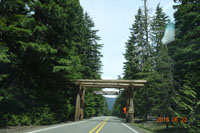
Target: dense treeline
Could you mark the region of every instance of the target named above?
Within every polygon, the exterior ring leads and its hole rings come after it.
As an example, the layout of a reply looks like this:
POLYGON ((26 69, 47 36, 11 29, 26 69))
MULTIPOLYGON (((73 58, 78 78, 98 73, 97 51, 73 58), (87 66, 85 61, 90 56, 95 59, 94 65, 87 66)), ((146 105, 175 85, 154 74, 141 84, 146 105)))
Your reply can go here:
MULTIPOLYGON (((144 9, 139 8, 131 29, 130 28, 131 34, 126 44, 126 51, 124 55, 126 60, 124 64, 124 79, 144 79, 148 80, 148 84, 144 87, 139 89, 134 89, 133 100, 134 98, 135 117, 143 118, 145 122, 148 115, 159 117, 166 117, 170 118, 175 117, 179 117, 179 122, 165 122, 167 129, 169 124, 173 127, 183 129, 190 132, 200 132, 200 81, 200 45, 199 47, 200 39, 200 1, 186 0, 174 0, 176 4, 174 7, 176 10, 174 15, 175 19, 175 41, 173 35, 174 25, 170 21, 158 3, 155 14, 149 18, 147 6, 144 3, 144 9), (181 117, 187 118, 187 122, 180 122, 181 117)), ((116 101, 114 110, 114 114, 122 117, 123 115, 122 107, 125 106, 125 97, 123 93, 116 101)))
MULTIPOLYGON (((78 0, 8 0, 1 0, 0 3, 0 126, 12 125, 51 124, 73 119, 74 115, 77 86, 67 81, 85 78, 100 79, 101 61, 100 62, 101 55, 100 50, 103 45, 96 42, 100 39, 97 35, 98 30, 94 30, 94 24, 88 14, 83 12, 83 10, 78 0)), ((94 96, 92 93, 92 89, 86 91, 85 109, 84 112, 86 117, 103 114, 104 100, 103 96, 94 96)))

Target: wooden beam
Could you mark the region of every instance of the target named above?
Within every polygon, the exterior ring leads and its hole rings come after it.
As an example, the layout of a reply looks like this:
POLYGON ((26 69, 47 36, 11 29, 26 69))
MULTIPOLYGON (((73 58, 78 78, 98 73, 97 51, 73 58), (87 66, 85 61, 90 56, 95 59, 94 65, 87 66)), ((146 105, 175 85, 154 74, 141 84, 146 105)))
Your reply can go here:
POLYGON ((110 85, 129 85, 129 83, 104 83, 100 82, 102 83, 96 82, 80 82, 80 85, 103 85, 101 84, 110 85))
POLYGON ((83 87, 88 88, 128 88, 130 86, 118 86, 120 85, 116 86, 112 85, 113 86, 109 85, 104 86, 102 85, 83 85, 83 87))
POLYGON ((107 80, 109 79, 104 80, 98 79, 100 80, 96 80, 90 79, 92 80, 88 79, 80 79, 76 81, 80 83, 83 82, 92 82, 107 83, 147 83, 147 80, 107 80))
POLYGON ((145 85, 141 84, 137 84, 139 85, 82 85, 82 87, 89 88, 123 88, 136 87, 142 87, 145 85))
POLYGON ((101 85, 105 86, 108 85, 121 86, 130 86, 130 84, 126 83, 94 83, 88 82, 84 82, 79 84, 81 85, 79 86, 90 85, 101 85))
POLYGON ((98 88, 121 88, 136 87, 142 87, 145 85, 143 84, 103 84, 99 83, 101 84, 97 83, 99 84, 81 84, 80 86, 88 88, 93 88, 91 87, 98 88))

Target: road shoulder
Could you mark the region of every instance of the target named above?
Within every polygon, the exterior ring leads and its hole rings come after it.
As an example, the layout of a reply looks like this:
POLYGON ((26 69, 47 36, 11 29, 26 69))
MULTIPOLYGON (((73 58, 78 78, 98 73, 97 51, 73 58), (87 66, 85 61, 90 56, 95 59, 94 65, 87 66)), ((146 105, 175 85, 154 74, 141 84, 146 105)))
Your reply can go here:
POLYGON ((124 124, 136 131, 138 133, 154 133, 152 132, 137 126, 136 124, 132 123, 127 123, 126 124, 125 119, 119 118, 123 124, 124 124))

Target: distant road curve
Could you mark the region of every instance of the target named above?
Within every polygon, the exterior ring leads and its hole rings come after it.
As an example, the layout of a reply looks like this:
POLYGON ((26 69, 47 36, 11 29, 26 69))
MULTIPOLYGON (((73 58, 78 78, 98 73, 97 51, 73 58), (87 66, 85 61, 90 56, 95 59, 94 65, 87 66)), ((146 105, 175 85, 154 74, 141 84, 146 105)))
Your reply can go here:
POLYGON ((143 133, 139 131, 137 131, 139 130, 132 126, 130 126, 126 123, 121 122, 119 118, 111 116, 103 116, 99 117, 94 117, 94 118, 81 121, 64 124, 53 126, 45 127, 47 128, 34 129, 27 131, 23 132, 30 133, 143 133))

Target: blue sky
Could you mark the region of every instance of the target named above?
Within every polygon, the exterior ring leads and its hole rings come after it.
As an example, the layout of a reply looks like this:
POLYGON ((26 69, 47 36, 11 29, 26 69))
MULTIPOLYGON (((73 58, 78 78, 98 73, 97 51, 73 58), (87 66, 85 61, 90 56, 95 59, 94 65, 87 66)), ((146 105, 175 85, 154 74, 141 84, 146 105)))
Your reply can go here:
MULTIPOLYGON (((141 0, 80 0, 80 2, 85 11, 87 11, 93 20, 95 24, 95 29, 99 30, 98 34, 101 38, 102 39, 98 42, 104 45, 101 51, 103 55, 103 57, 101 60, 103 65, 102 70, 102 79, 117 79, 117 75, 122 75, 123 71, 123 62, 125 62, 124 58, 123 53, 125 53, 125 43, 127 40, 130 34, 130 30, 129 29, 133 23, 134 21, 134 17, 136 14, 139 7, 143 7, 143 1, 141 0)), ((159 2, 163 8, 164 12, 168 15, 171 20, 173 21, 173 15, 174 11, 172 6, 174 5, 173 0, 148 0, 147 4, 149 9, 150 9, 150 15, 151 17, 154 13, 157 5, 159 2)))

